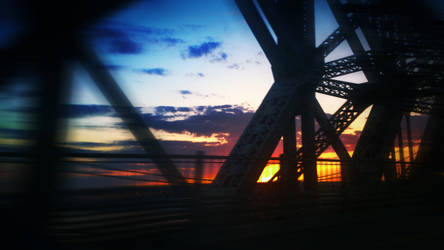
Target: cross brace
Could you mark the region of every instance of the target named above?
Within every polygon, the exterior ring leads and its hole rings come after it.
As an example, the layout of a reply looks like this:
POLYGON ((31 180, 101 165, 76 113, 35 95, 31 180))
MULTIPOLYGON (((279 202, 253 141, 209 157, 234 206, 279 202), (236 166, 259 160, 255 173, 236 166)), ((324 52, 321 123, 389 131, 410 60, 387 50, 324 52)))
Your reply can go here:
MULTIPOLYGON (((349 100, 341 106, 328 120, 329 126, 326 125, 325 120, 320 114, 319 116, 320 110, 318 106, 316 114, 317 113, 316 118, 321 126, 321 128, 317 130, 314 137, 315 145, 315 153, 316 157, 320 156, 322 152, 326 150, 331 143, 331 142, 335 142, 334 148, 341 160, 347 161, 350 160, 349 155, 347 158, 348 153, 345 155, 344 148, 339 144, 343 143, 339 140, 338 142, 338 137, 367 107, 366 105, 355 104, 350 100, 349 100), (334 130, 334 134, 330 132, 334 130)), ((296 154, 298 164, 295 168, 302 169, 301 161, 303 152, 300 147, 296 154)), ((297 173, 302 174, 302 170, 298 170, 297 173)), ((276 175, 280 174, 278 172, 276 175)), ((271 180, 275 178, 273 177, 271 180)))
MULTIPOLYGON (((158 156, 166 156, 166 154, 162 147, 151 132, 140 115, 130 102, 108 71, 106 67, 95 54, 93 51, 84 46, 79 46, 78 51, 81 59, 89 73, 99 88, 128 128, 147 153, 158 156)), ((152 160, 156 165, 161 173, 170 184, 178 184, 183 185, 187 183, 181 174, 175 167, 171 160, 167 157, 161 158, 154 157, 152 160)))

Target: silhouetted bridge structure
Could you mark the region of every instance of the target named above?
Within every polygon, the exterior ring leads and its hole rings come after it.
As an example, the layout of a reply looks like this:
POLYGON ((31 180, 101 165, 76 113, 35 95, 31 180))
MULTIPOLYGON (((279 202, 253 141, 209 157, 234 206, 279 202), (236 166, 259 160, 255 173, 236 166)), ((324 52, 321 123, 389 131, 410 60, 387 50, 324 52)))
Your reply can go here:
POLYGON ((290 243, 302 249, 316 249, 336 244, 346 248, 399 247, 424 246, 429 243, 441 243, 442 227, 434 229, 444 222, 442 193, 444 168, 441 162, 443 134, 443 92, 444 23, 428 12, 421 1, 326 0, 339 26, 319 46, 315 46, 314 0, 239 0, 235 1, 270 63, 275 82, 228 156, 173 156, 167 154, 100 59, 82 37, 82 30, 109 13, 121 8, 125 1, 82 1, 74 5, 22 1, 31 28, 12 47, 0 51, 2 64, 1 79, 3 85, 16 76, 30 72, 38 84, 37 108, 33 146, 29 152, 11 152, 0 155, 4 161, 27 166, 19 192, 2 194, 2 221, 8 230, 6 241, 31 248, 100 248, 210 248, 215 249, 284 247, 290 243), (62 101, 67 89, 66 65, 74 61, 81 63, 129 130, 147 153, 143 155, 69 155, 80 165, 84 163, 77 158, 144 158, 157 168, 167 186, 121 188, 104 190, 62 191, 59 185, 68 153, 57 146, 57 136, 64 134, 64 127, 59 121, 62 101), (339 158, 341 179, 335 187, 317 180, 317 159, 331 145, 339 158), (371 112, 351 157, 339 136, 370 106, 371 112), (429 115, 428 122, 417 153, 413 154, 410 119, 410 112, 429 115), (329 118, 315 98, 315 92, 345 99, 345 103, 329 118), (220 160, 222 165, 210 185, 201 184, 204 160, 220 160), (280 163, 280 170, 266 183, 256 183, 270 159, 280 163), (354 55, 330 61, 324 59, 342 43, 347 43, 354 55), (394 146, 403 149, 403 134, 407 135, 410 161, 396 161, 394 146), (194 175, 186 178, 177 167, 179 159, 192 159, 194 175), (341 76, 362 71, 368 82, 359 84, 336 79, 341 76), (282 137, 284 154, 279 159, 270 157, 282 137), (302 147, 296 147, 296 133, 300 128, 302 147), (67 12, 66 6, 82 9, 80 18, 75 10, 67 12), (295 126, 295 116, 301 116, 301 128, 295 126), (64 29, 54 29, 55 20, 64 29), (404 119, 407 130, 401 130, 404 119), (316 131, 315 120, 320 127, 316 131))

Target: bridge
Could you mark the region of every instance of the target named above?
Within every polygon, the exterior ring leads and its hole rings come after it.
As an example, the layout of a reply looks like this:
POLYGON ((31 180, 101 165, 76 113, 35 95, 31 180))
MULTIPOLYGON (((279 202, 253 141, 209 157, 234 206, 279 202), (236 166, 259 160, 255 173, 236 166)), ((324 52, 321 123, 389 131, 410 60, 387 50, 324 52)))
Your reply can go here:
POLYGON ((67 6, 23 1, 33 28, 9 47, 0 51, 3 69, 0 73, 3 86, 30 67, 38 85, 37 108, 33 146, 26 152, 1 152, 0 159, 5 163, 23 166, 23 181, 18 191, 2 194, 2 220, 9 230, 7 237, 13 244, 30 248, 100 249, 129 247, 136 249, 151 247, 162 249, 192 248, 207 249, 284 247, 290 243, 301 249, 315 249, 336 245, 358 248, 427 246, 441 243, 442 229, 434 229, 444 222, 443 201, 439 194, 444 188, 444 168, 440 161, 443 121, 442 101, 444 22, 433 16, 420 1, 326 0, 339 26, 317 47, 315 41, 314 0, 234 0, 271 65, 274 82, 229 155, 169 155, 164 149, 110 72, 88 43, 82 39, 81 30, 104 16, 125 6, 124 0, 77 4, 83 11, 82 17, 68 14, 67 6), (60 123, 62 102, 68 93, 67 65, 74 61, 80 62, 131 133, 144 150, 144 154, 73 153, 62 149, 57 143, 57 137, 66 132, 66 127, 60 123), (151 181, 161 184, 153 186, 67 191, 61 188, 62 174, 92 174, 83 171, 81 166, 109 171, 100 177, 124 179, 134 183, 151 181), (352 155, 347 150, 340 135, 368 108, 370 113, 352 155), (411 124, 412 114, 426 114, 428 119, 419 147, 414 154, 411 124), (344 103, 333 115, 327 115, 315 97, 317 93, 344 99, 344 103), (354 54, 330 61, 324 59, 345 42, 354 54), (143 170, 120 169, 115 163, 123 163, 157 167, 158 174, 148 174, 143 170), (362 71, 367 82, 359 84, 337 79, 341 76, 362 71), (339 159, 319 159, 320 155, 331 145, 339 159), (210 178, 204 177, 203 173, 216 164, 218 171, 210 178), (272 155, 282 139, 284 152, 278 157, 272 155), (266 178, 262 179, 266 168, 273 164, 278 167, 266 178), (55 19, 67 30, 55 31, 52 27, 55 19), (179 164, 187 164, 193 173, 184 174, 179 164), (408 158, 404 153, 404 138, 407 138, 408 158), (128 174, 115 176, 109 170, 128 174))

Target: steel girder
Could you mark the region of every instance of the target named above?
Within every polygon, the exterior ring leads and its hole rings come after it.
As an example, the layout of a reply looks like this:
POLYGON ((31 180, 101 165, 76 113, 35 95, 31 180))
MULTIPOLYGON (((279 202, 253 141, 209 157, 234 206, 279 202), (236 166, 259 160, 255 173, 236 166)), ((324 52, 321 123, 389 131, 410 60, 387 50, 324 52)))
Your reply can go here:
MULTIPOLYGON (((320 117, 319 107, 317 108, 316 117, 321 128, 317 130, 314 137, 315 147, 315 154, 318 158, 336 139, 335 138, 342 134, 345 130, 369 105, 361 104, 357 103, 350 100, 347 100, 328 120, 328 125, 320 117), (333 130, 334 136, 329 136, 332 132, 333 130)), ((298 165, 296 166, 298 170, 297 171, 298 175, 302 174, 302 166, 301 162, 303 154, 302 147, 296 153, 298 165)), ((338 148, 343 147, 339 145, 340 146, 335 146, 335 150, 342 161, 350 160, 350 158, 346 156, 343 150, 341 149, 336 150, 338 148)), ((339 141, 332 145, 343 143, 339 141)))
MULTIPOLYGON (((281 41, 278 46, 271 40, 271 36, 266 27, 256 8, 251 0, 237 0, 237 4, 254 34, 267 55, 271 56, 270 61, 276 81, 271 88, 232 150, 229 157, 216 176, 214 184, 225 186, 239 186, 245 190, 253 187, 281 137, 284 133, 285 126, 281 122, 288 119, 288 114, 301 112, 300 108, 302 99, 299 95, 313 88, 313 83, 317 80, 312 76, 319 77, 318 73, 313 75, 313 66, 308 64, 301 58, 291 64, 286 58, 301 52, 293 51, 299 47, 281 41), (289 70, 291 65, 299 69, 296 77, 291 77, 295 70, 289 70), (297 65, 299 60, 301 64, 297 65)), ((292 40, 299 41, 299 46, 306 46, 307 33, 298 38, 289 32, 284 31, 287 27, 281 24, 280 19, 269 19, 270 23, 279 25, 279 30, 276 30, 278 37, 285 36, 292 40)), ((305 4, 287 1, 279 4, 297 5, 300 12, 305 4)), ((298 20, 291 20, 298 25, 296 32, 305 33, 304 28, 298 20)), ((282 9, 282 6, 274 5, 274 7, 282 9)), ((292 19, 294 15, 285 16, 292 19)), ((296 19, 303 19, 299 15, 296 19)))
MULTIPOLYGON (((354 16, 354 21, 361 29, 370 47, 376 55, 376 70, 370 70, 379 74, 373 74, 374 79, 385 84, 380 84, 380 91, 384 92, 395 93, 395 96, 384 96, 374 105, 357 145, 355 149, 354 158, 358 163, 358 173, 361 180, 378 181, 383 168, 378 168, 375 162, 387 160, 393 146, 393 142, 399 126, 403 112, 413 110, 417 112, 430 112, 431 106, 430 96, 426 97, 417 95, 424 94, 417 91, 423 86, 427 89, 431 81, 424 81, 424 75, 432 79, 437 79, 436 74, 442 72, 442 68, 438 65, 425 65, 421 62, 426 55, 436 55, 441 48, 436 42, 432 44, 433 40, 430 36, 422 34, 401 21, 402 16, 391 15, 382 7, 376 12, 372 10, 373 6, 364 6, 360 4, 360 8, 349 8, 345 5, 341 5, 338 0, 328 0, 340 25, 350 27, 351 23, 345 18, 345 14, 354 16), (412 81, 412 76, 421 79, 421 81, 412 81), (419 47, 426 48, 421 50, 418 55, 419 47), (404 91, 408 88, 410 92, 404 91), (353 13, 358 9, 357 13, 353 13)), ((386 179, 394 178, 393 167, 390 171, 385 171, 386 179)), ((361 47, 351 44, 352 51, 361 47)), ((416 26, 412 22, 412 27, 416 26)))
POLYGON ((324 64, 324 73, 323 77, 326 78, 331 78, 348 74, 360 71, 362 71, 362 69, 361 65, 359 65, 357 58, 354 56, 349 56, 349 57, 338 59, 324 64))
POLYGON ((218 173, 213 184, 225 186, 238 186, 241 184, 248 186, 253 186, 267 162, 282 135, 281 132, 283 125, 281 121, 285 120, 290 109, 294 107, 300 107, 298 100, 298 91, 309 79, 297 79, 284 82, 278 82, 274 83, 261 104, 232 150, 228 159, 218 173))
POLYGON ((337 47, 345 40, 345 38, 344 34, 341 29, 337 28, 336 30, 321 43, 318 48, 323 51, 324 58, 325 57, 326 57, 337 47))
MULTIPOLYGON (((330 53, 345 39, 355 55, 339 59, 324 64, 322 78, 315 87, 315 92, 348 99, 346 103, 325 123, 325 117, 318 116, 318 122, 324 124, 315 134, 315 155, 319 155, 335 140, 330 131, 335 130, 336 136, 342 133, 360 113, 372 103, 380 108, 374 108, 372 112, 380 112, 376 117, 387 117, 383 107, 387 104, 371 97, 361 101, 358 97, 364 94, 360 85, 329 79, 330 78, 361 71, 372 84, 365 84, 373 87, 373 93, 384 92, 387 87, 381 84, 383 77, 387 83, 388 75, 395 77, 415 76, 420 77, 416 68, 420 67, 434 71, 436 67, 416 63, 418 53, 413 53, 417 47, 428 43, 427 39, 417 34, 404 31, 404 27, 397 27, 396 18, 377 17, 370 21, 366 20, 358 13, 344 13, 344 7, 338 0, 327 0, 340 26, 319 46, 318 53, 326 56, 330 53), (368 41, 372 50, 366 52, 355 31, 356 27, 360 27, 368 41)), ((284 53, 280 50, 280 43, 289 43, 283 39, 279 39, 278 45, 273 41, 263 20, 252 2, 238 0, 237 3, 260 44, 268 56, 274 70, 285 64, 285 60, 280 60, 284 53), (245 6, 249 4, 250 7, 247 12, 245 6)), ((430 98, 417 99, 417 92, 413 91, 408 98, 398 98, 400 105, 393 105, 400 108, 388 108, 389 112, 394 112, 397 114, 389 117, 395 124, 399 114, 406 110, 427 110, 430 98)), ((257 0, 273 29, 276 33, 283 32, 288 28, 276 14, 276 6, 274 1, 268 0, 257 0)), ((248 148, 249 143, 244 140, 242 135, 232 152, 239 151, 244 147, 248 148)), ((432 55, 442 58, 439 50, 435 49, 432 54, 429 50, 420 50, 426 55, 432 55)), ((407 81, 409 90, 415 90, 419 85, 407 81)), ((366 133, 374 134, 378 131, 374 129, 368 129, 366 133)), ((296 154, 299 162, 303 154, 301 150, 296 154)), ((270 147, 270 155, 272 149, 277 143, 278 139, 274 139, 276 143, 270 147)), ((426 74, 432 78, 437 79, 428 71, 426 74)), ((216 183, 221 183, 221 178, 216 178, 216 183)), ((258 157, 259 153, 247 157, 258 157)), ((265 165, 266 161, 262 160, 261 164, 265 165)), ((386 98, 391 95, 383 96, 379 98, 386 98)), ((406 92, 400 92, 401 97, 406 92)), ((300 163, 298 169, 299 173, 301 169, 300 163)), ((375 121, 380 119, 375 117, 375 121)), ((259 170, 255 174, 258 176, 259 170)))
MULTIPOLYGON (((375 165, 376 161, 379 161, 388 159, 388 154, 393 147, 394 138, 396 130, 399 126, 401 115, 400 111, 393 109, 387 110, 384 104, 375 104, 372 109, 354 151, 353 160, 357 162, 354 167, 354 180, 367 178, 378 181, 378 169, 375 165), (383 126, 385 122, 391 125, 388 133, 383 126), (372 160, 377 160, 373 162, 372 160)), ((355 42, 350 43, 350 47, 355 54, 362 51, 363 47, 356 34, 352 28, 352 24, 347 17, 344 7, 338 0, 327 0, 337 20, 340 27, 349 31, 355 40, 355 42)), ((371 49, 378 51, 382 51, 382 45, 377 39, 377 35, 374 34, 373 30, 368 30, 362 27, 361 29, 371 49)), ((371 77, 376 82, 381 82, 382 79, 380 75, 376 74, 375 70, 369 70, 366 67, 363 71, 367 77, 371 77)), ((357 16, 358 22, 368 24, 359 16, 357 16)), ((384 68, 381 64, 382 60, 378 60, 378 66, 384 68)), ((388 175, 386 179, 390 179, 388 175)))
POLYGON ((395 171, 392 164, 384 164, 384 162, 388 162, 388 157, 394 145, 395 136, 399 130, 401 119, 403 114, 400 106, 395 104, 391 105, 374 105, 355 148, 353 159, 357 164, 355 169, 357 179, 369 183, 378 182, 384 172, 386 180, 393 180, 396 176, 395 171))
MULTIPOLYGON (((283 127, 277 123, 284 119, 285 114, 273 107, 272 103, 280 105, 275 97, 282 95, 289 90, 279 90, 281 84, 277 82, 272 87, 259 108, 231 152, 230 157, 218 173, 214 182, 216 185, 237 186, 241 183, 252 186, 257 179, 282 135, 279 131, 283 127)), ((333 142, 340 155, 346 160, 350 158, 338 136, 352 123, 367 106, 363 105, 356 105, 354 101, 348 100, 328 121, 322 110, 318 108, 316 114, 318 120, 323 126, 314 134, 314 155, 318 156, 333 142)), ((281 66, 275 56, 280 54, 279 50, 275 43, 271 41, 271 35, 267 33, 265 40, 263 36, 267 28, 257 12, 256 7, 249 1, 237 1, 240 9, 261 46, 272 56, 270 61, 273 68, 281 66)), ((357 88, 356 84, 330 79, 322 79, 316 88, 318 92, 344 98, 350 97, 352 92, 357 88)), ((334 31, 318 49, 318 53, 326 55, 343 41, 343 35, 342 31, 334 31)), ((335 69, 346 70, 346 62, 357 61, 355 56, 341 60, 331 62, 326 67, 333 75, 335 69)), ((302 160, 302 149, 295 153, 298 161, 302 160)), ((357 64, 352 72, 363 69, 357 64)), ((272 26, 278 22, 268 19, 272 26)), ((296 169, 301 174, 300 163, 296 169)), ((287 112, 287 106, 281 106, 287 112)), ((362 49, 362 54, 367 55, 362 49)), ((288 100, 283 103, 290 103, 288 100)))
POLYGON ((343 81, 328 79, 322 79, 316 87, 316 92, 328 95, 346 99, 350 99, 353 94, 354 94, 356 89, 359 88, 360 85, 347 82, 343 81))

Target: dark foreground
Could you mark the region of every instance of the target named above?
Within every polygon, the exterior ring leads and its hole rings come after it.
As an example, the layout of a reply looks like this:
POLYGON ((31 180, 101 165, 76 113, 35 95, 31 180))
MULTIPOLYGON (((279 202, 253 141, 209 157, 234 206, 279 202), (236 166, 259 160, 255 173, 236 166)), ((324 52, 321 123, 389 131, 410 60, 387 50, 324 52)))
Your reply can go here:
MULTIPOLYGON (((412 248, 429 249, 439 249, 444 241, 444 202, 443 195, 444 187, 442 179, 423 182, 398 183, 394 185, 382 184, 375 190, 353 188, 353 192, 321 185, 317 194, 297 193, 276 195, 276 187, 263 185, 258 187, 257 194, 249 197, 242 197, 228 190, 212 190, 205 187, 203 192, 186 192, 165 187, 132 188, 115 190, 100 190, 65 194, 55 211, 51 213, 50 221, 47 231, 42 233, 49 243, 41 244, 32 244, 31 248, 45 247, 57 249, 117 249, 121 250, 140 249, 319 249, 332 247, 342 249, 408 249, 412 248)), ((17 246, 28 244, 26 233, 22 236, 15 234, 17 246)))

